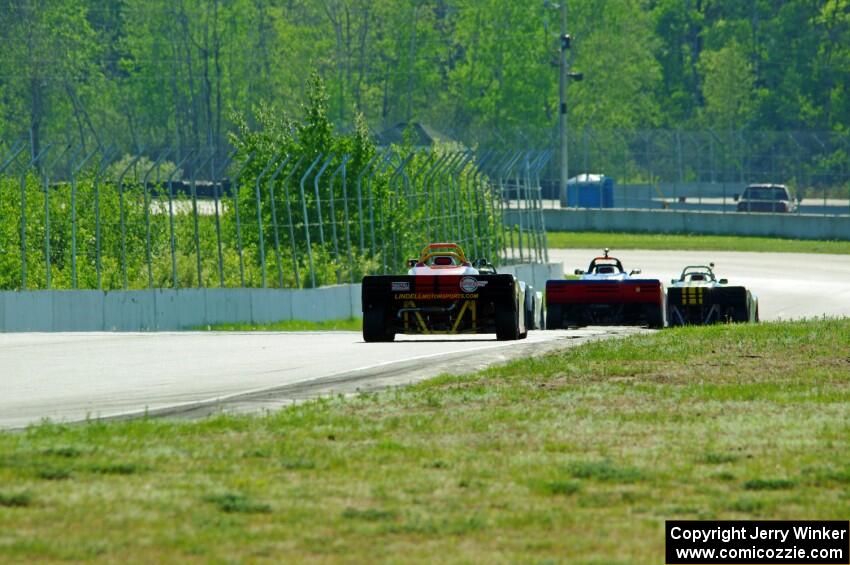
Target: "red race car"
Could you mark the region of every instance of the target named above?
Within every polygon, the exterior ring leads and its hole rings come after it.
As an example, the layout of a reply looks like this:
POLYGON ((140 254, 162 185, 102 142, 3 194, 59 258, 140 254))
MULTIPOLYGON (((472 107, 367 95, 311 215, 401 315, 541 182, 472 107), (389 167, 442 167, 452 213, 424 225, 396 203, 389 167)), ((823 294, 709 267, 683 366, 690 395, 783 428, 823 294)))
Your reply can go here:
POLYGON ((483 258, 473 263, 467 259, 459 245, 452 243, 435 243, 424 248, 419 259, 410 259, 408 275, 385 275, 365 276, 362 283, 363 335, 365 342, 393 341, 396 334, 470 334, 495 333, 499 340, 513 340, 525 338, 531 324, 526 323, 526 287, 511 274, 497 274, 494 267, 483 258))
POLYGON ((609 249, 604 249, 604 255, 593 259, 587 271, 575 270, 578 280, 548 280, 546 286, 547 329, 553 329, 592 325, 646 325, 653 328, 665 327, 666 321, 666 295, 664 285, 657 279, 636 278, 640 270, 626 272, 620 260, 609 256, 609 249))

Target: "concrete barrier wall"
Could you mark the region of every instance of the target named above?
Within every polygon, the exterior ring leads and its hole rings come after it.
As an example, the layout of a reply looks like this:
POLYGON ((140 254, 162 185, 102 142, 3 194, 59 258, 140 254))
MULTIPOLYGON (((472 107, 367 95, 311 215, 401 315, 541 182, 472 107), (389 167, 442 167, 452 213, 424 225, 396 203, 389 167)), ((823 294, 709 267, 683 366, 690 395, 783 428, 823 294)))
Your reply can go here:
MULTIPOLYGON (((800 239, 850 240, 850 216, 824 216, 801 214, 720 213, 716 212, 691 212, 660 210, 653 211, 612 209, 604 210, 555 210, 543 210, 545 226, 548 231, 607 231, 708 234, 776 237, 800 239)), ((516 223, 515 213, 507 213, 506 222, 510 224, 516 223)))
POLYGON ((155 331, 176 330, 223 323, 265 323, 294 319, 314 321, 360 316, 360 285, 340 285, 313 289, 184 289, 180 290, 160 289, 140 291, 46 291, 0 292, 0 332, 40 331, 155 331))
POLYGON ((513 274, 518 280, 523 281, 533 286, 535 290, 542 291, 545 287, 546 281, 552 279, 562 279, 564 275, 563 265, 560 263, 548 263, 544 264, 527 264, 507 266, 502 266, 497 269, 499 273, 506 273, 513 274))
MULTIPOLYGON (((361 316, 361 284, 351 284, 308 289, 162 289, 131 291, 48 291, 0 292, 0 332, 103 331, 169 331, 225 323, 268 323, 286 320, 320 321, 361 316)), ((512 273, 539 289, 544 288, 546 278, 562 278, 561 264, 545 265, 519 265, 500 268, 500 272, 512 273)))
POLYGON ((743 193, 747 183, 726 183, 692 182, 690 183, 658 183, 657 185, 637 184, 614 185, 615 206, 621 206, 622 202, 632 199, 646 199, 649 194, 649 200, 655 197, 672 198, 684 197, 691 198, 720 198, 725 196, 731 201, 734 195, 743 193))

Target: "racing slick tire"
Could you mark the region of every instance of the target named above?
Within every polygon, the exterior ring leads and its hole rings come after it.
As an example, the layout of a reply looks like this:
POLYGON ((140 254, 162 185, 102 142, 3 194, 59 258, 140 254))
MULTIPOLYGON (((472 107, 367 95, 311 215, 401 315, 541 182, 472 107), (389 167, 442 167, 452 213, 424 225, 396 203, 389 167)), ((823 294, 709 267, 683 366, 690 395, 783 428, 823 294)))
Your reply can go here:
POLYGON ((659 329, 664 328, 664 314, 662 308, 658 307, 659 308, 651 308, 647 313, 648 327, 654 329, 659 329))
POLYGON ((518 312, 508 308, 501 308, 496 311, 496 332, 498 341, 507 341, 520 339, 519 324, 519 319, 518 312))
POLYGON ((559 304, 552 304, 547 307, 546 312, 546 329, 554 330, 562 328, 562 306, 559 304))
POLYGON ((746 305, 742 306, 735 306, 732 317, 732 322, 739 323, 745 323, 750 321, 749 313, 748 309, 746 305))
POLYGON ((387 331, 385 324, 384 307, 374 307, 369 309, 364 313, 363 326, 363 337, 365 342, 390 342, 394 341, 395 333, 387 331))
POLYGON ((525 316, 525 322, 526 330, 535 329, 540 329, 536 325, 535 321, 534 312, 534 308, 533 299, 526 299, 525 316))

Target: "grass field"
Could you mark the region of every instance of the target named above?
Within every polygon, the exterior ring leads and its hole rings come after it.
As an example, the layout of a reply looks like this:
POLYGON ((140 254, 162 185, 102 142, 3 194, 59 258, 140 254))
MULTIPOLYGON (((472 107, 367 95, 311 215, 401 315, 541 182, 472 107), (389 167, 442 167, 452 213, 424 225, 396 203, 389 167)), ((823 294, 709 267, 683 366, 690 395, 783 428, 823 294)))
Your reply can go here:
POLYGON ((314 322, 299 320, 290 320, 266 324, 223 324, 206 326, 196 329, 211 331, 361 331, 362 327, 362 318, 347 318, 349 319, 331 320, 320 322, 314 322))
POLYGON ((0 434, 0 562, 102 559, 112 561, 308 561, 481 562, 662 563, 664 519, 754 518, 773 519, 845 519, 850 513, 850 319, 679 329, 591 344, 539 358, 522 360, 466 377, 447 376, 404 389, 346 399, 335 398, 307 403, 262 417, 226 416, 191 422, 152 420, 73 426, 42 425, 18 434, 0 434))
POLYGON ((697 250, 724 251, 850 254, 850 241, 832 241, 796 240, 754 237, 665 234, 645 234, 602 232, 549 232, 547 235, 549 248, 581 248, 600 249, 606 247, 619 250, 628 249, 669 250, 697 250))

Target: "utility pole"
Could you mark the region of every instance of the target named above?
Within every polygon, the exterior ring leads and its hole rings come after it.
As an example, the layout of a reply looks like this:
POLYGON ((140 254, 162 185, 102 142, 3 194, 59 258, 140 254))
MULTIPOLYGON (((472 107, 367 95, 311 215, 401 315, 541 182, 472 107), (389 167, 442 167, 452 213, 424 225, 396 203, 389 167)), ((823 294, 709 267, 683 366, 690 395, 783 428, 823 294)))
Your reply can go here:
POLYGON ((561 14, 560 43, 559 86, 559 114, 560 166, 560 181, 559 194, 560 204, 562 208, 567 206, 568 161, 567 130, 567 110, 566 93, 569 68, 567 53, 570 46, 570 37, 567 33, 567 11, 566 0, 562 0, 559 7, 561 14))
POLYGON ((571 47, 571 37, 567 32, 567 9, 566 0, 562 0, 561 4, 553 4, 549 0, 545 0, 544 6, 559 9, 561 18, 560 30, 559 85, 560 89, 559 112, 560 171, 559 201, 561 207, 567 207, 567 185, 569 177, 568 166, 568 133, 567 110, 567 86, 570 79, 580 81, 584 78, 582 73, 570 72, 568 53, 571 47))

